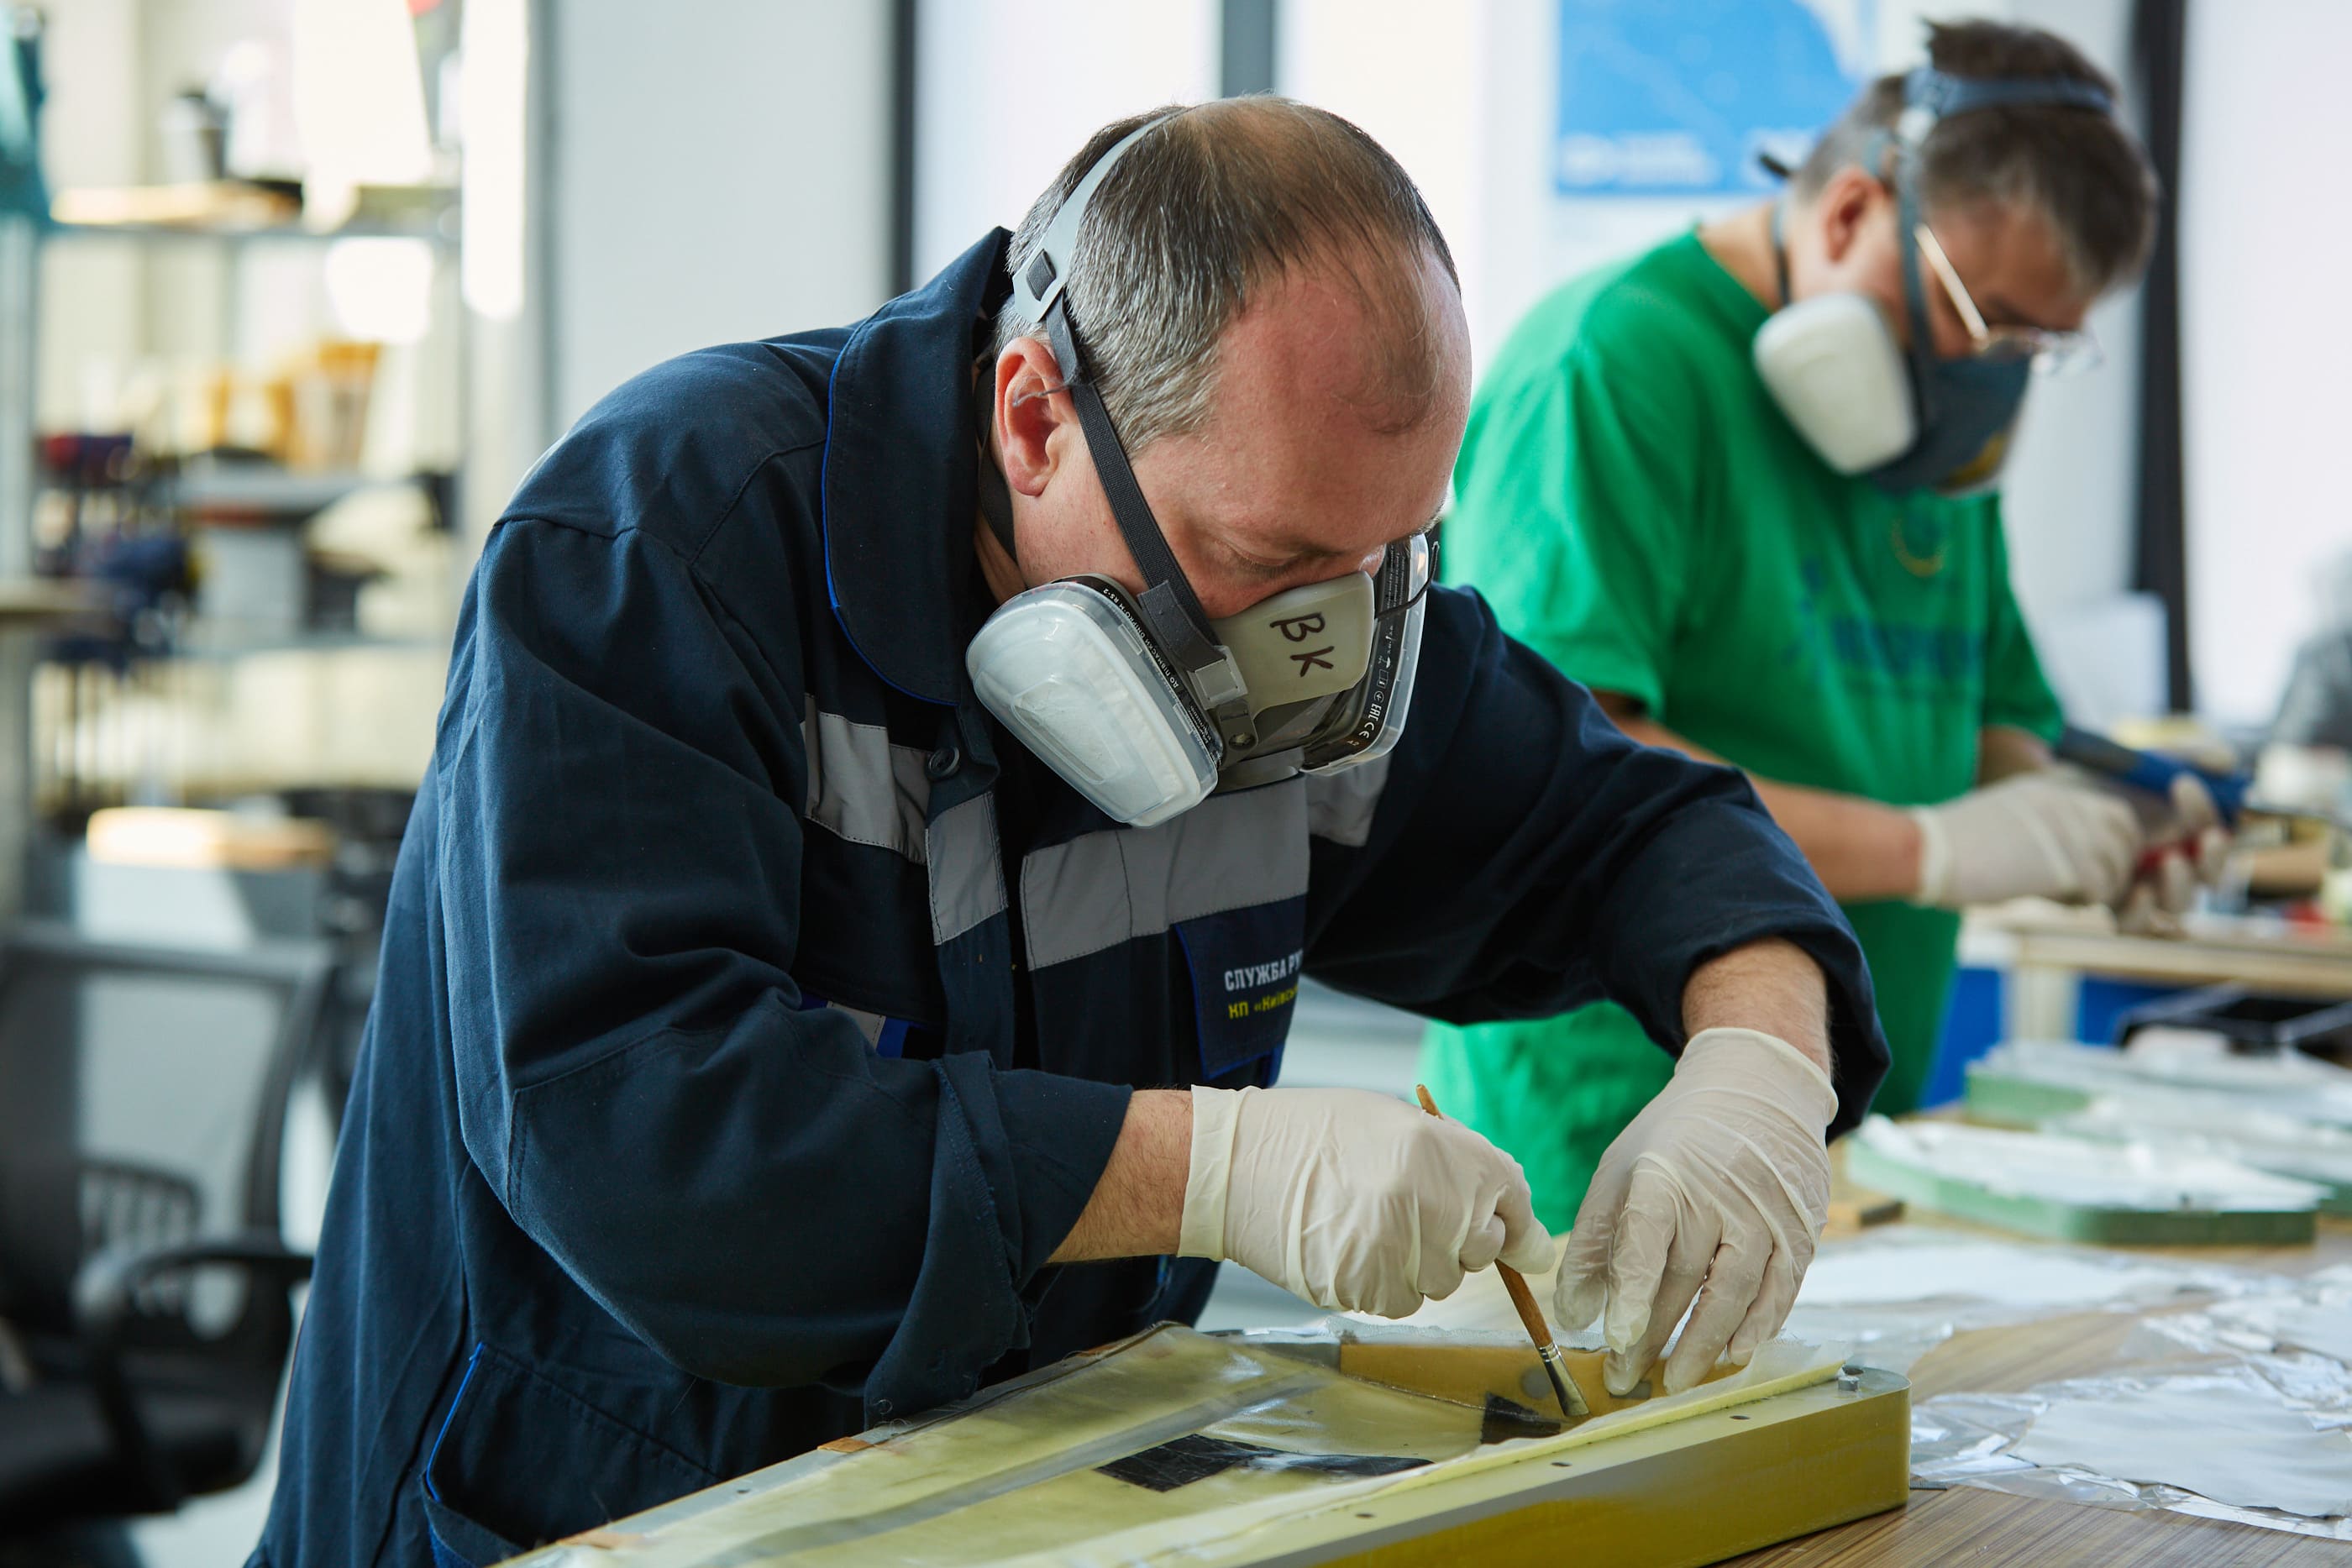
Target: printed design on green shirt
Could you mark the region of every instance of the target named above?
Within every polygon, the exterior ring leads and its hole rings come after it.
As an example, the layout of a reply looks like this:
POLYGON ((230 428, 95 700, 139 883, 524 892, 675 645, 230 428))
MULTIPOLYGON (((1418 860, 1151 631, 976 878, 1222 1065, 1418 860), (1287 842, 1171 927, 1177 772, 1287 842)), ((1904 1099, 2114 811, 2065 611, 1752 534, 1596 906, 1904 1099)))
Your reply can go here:
POLYGON ((1947 530, 1942 518, 1932 516, 1921 521, 1898 512, 1890 526, 1890 537, 1896 560, 1912 575, 1925 580, 1941 573, 1946 560, 1947 530))
POLYGON ((1829 565, 1822 556, 1809 553, 1800 560, 1801 591, 1797 609, 1798 630, 1780 652, 1779 662, 1785 669, 1801 662, 1816 670, 1825 657, 1854 690, 1906 698, 1930 698, 1981 690, 1987 640, 1980 628, 1937 622, 1903 620, 1863 612, 1859 597, 1848 594, 1840 609, 1825 612, 1820 601, 1829 594, 1829 565))

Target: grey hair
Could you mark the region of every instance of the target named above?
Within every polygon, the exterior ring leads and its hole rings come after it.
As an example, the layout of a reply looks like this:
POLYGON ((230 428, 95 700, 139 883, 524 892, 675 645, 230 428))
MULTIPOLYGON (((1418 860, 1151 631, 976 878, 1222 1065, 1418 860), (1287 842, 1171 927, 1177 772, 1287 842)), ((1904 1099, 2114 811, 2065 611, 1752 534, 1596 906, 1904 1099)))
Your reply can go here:
MULTIPOLYGON (((1416 186, 1391 155, 1361 130, 1336 114, 1276 96, 1253 96, 1181 110, 1136 142, 1094 192, 1065 286, 1091 375, 1131 453, 1163 436, 1199 430, 1212 413, 1221 335, 1263 285, 1301 263, 1336 264, 1379 324, 1381 428, 1411 428, 1433 406, 1444 368, 1417 280, 1423 256, 1433 256, 1459 287, 1451 254, 1416 186)), ((1066 195, 1112 145, 1165 109, 1118 120, 1097 131, 1033 204, 1008 248, 1008 277, 1027 265, 1066 195)), ((994 355, 1039 327, 1006 303, 995 319, 994 355)))
MULTIPOLYGON (((2088 294, 2100 295, 2140 271, 2152 243, 2159 193, 2156 175, 2138 140, 2115 117, 2063 106, 2034 105, 1979 110, 1938 121, 1919 152, 1919 200, 1929 212, 1983 202, 2028 206, 2051 221, 2071 280, 2088 294)), ((1937 69, 1963 78, 2074 79, 2116 96, 2116 84, 2071 44, 2042 29, 1976 21, 1929 25, 1928 60, 1937 69)), ((1795 194, 1810 200, 1843 168, 1864 164, 1904 110, 1904 78, 1894 74, 1875 80, 1822 137, 1790 183, 1795 194)))

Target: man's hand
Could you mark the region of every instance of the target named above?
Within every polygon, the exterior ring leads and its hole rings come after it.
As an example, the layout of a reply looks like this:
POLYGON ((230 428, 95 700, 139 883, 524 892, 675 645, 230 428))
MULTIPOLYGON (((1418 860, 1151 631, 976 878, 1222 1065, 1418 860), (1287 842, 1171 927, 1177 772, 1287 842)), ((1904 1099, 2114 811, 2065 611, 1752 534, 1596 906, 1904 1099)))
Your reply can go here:
POLYGON ((1613 1394, 1627 1394, 1646 1375, 1687 1307, 1691 1317, 1664 1371, 1664 1392, 1677 1393, 1698 1383, 1726 1352, 1740 1365, 1780 1329, 1826 1218, 1831 1171, 1822 1136, 1837 1105, 1828 1071, 1780 1039, 1751 1030, 1715 1027, 1689 1040, 1670 1082, 1606 1151, 1576 1219, 1556 1286, 1555 1316, 1571 1332, 1603 1315, 1606 1385, 1613 1394))
POLYGON ((2119 928, 2133 932, 2178 933, 2179 917, 2191 908, 2200 885, 2210 886, 2220 878, 2232 841, 2209 789, 2194 776, 2184 774, 2174 780, 2169 804, 2140 809, 2139 817, 2146 838, 2159 848, 2141 857, 2132 884, 2116 909, 2119 928))
POLYGON ((2033 895, 2071 902, 2115 904, 2130 889, 2144 841, 2142 825, 2130 805, 2114 792, 2064 769, 2043 768, 2010 777, 1941 805, 1910 812, 1921 833, 1919 880, 1912 903, 1953 909, 2033 895))
POLYGON ((1603 1375, 1612 1392, 1626 1393, 1645 1375, 1696 1295, 1698 1303, 1664 1375, 1669 1393, 1694 1385, 1727 1350, 1742 1364, 1784 1322, 1826 1216, 1830 1171, 1822 1134, 1837 1106, 1831 1081, 1827 987, 1818 965, 1795 944, 1775 938, 1738 948, 1696 968, 1684 989, 1684 1026, 1690 1037, 1672 1081, 1607 1150, 1580 1207, 1559 1275, 1554 1312, 1563 1329, 1580 1329, 1601 1313, 1610 1351, 1603 1375))
POLYGON ((1190 1168, 1181 1217, 1181 1255, 1231 1260, 1322 1306, 1400 1317, 1454 1291, 1465 1277, 1502 1259, 1527 1271, 1541 1270, 1552 1261, 1553 1240, 1533 1216, 1528 1185, 1517 1163, 1472 1130, 1375 1092, 1351 1090, 1225 1090, 1194 1086, 1190 1168))

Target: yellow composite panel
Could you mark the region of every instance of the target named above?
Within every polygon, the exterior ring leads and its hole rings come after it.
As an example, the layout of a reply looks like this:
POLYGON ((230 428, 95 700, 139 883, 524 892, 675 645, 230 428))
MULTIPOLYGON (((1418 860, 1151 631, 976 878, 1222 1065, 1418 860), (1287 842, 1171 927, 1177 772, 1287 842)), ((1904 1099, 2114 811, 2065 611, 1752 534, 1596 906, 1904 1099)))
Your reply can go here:
POLYGON ((1436 1563, 1470 1549, 1505 1564, 1613 1544, 1597 1562, 1696 1563, 1901 1503, 1907 1477, 1907 1403, 1899 1380, 1878 1375, 1871 1389, 1837 1387, 1838 1353, 1781 1341, 1746 1371, 1682 1395, 1607 1413, 1559 1435, 1488 1441, 1486 1393, 1525 1388, 1533 1352, 1430 1341, 1324 1347, 1320 1358, 1166 1325, 908 1426, 886 1428, 518 1560, 542 1568, 827 1568, 830 1564, 1436 1563), (1202 1449, 1250 1458, 1184 1469, 1202 1449), (1170 1453, 1180 1474, 1151 1468, 1170 1453), (1152 1484, 1122 1479, 1142 1465, 1152 1484))

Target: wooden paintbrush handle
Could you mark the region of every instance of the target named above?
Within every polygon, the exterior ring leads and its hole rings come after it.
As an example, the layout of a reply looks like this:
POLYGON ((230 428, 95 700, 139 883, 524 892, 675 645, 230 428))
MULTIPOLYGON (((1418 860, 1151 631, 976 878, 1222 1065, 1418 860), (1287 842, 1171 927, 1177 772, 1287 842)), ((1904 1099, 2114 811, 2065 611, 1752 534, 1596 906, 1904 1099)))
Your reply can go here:
MULTIPOLYGON (((1526 1330, 1538 1349, 1552 1345, 1552 1336, 1547 1321, 1524 1276, 1512 1266, 1498 1261, 1496 1266, 1513 1305, 1526 1330)), ((1444 1119, 1425 1085, 1416 1084, 1416 1095, 1421 1108, 1429 1115, 1444 1119)))
POLYGON ((1525 1277, 1515 1268, 1498 1261, 1496 1266, 1512 1302, 1527 1331, 1538 1348, 1550 1346, 1553 1342, 1549 1324, 1525 1277))

